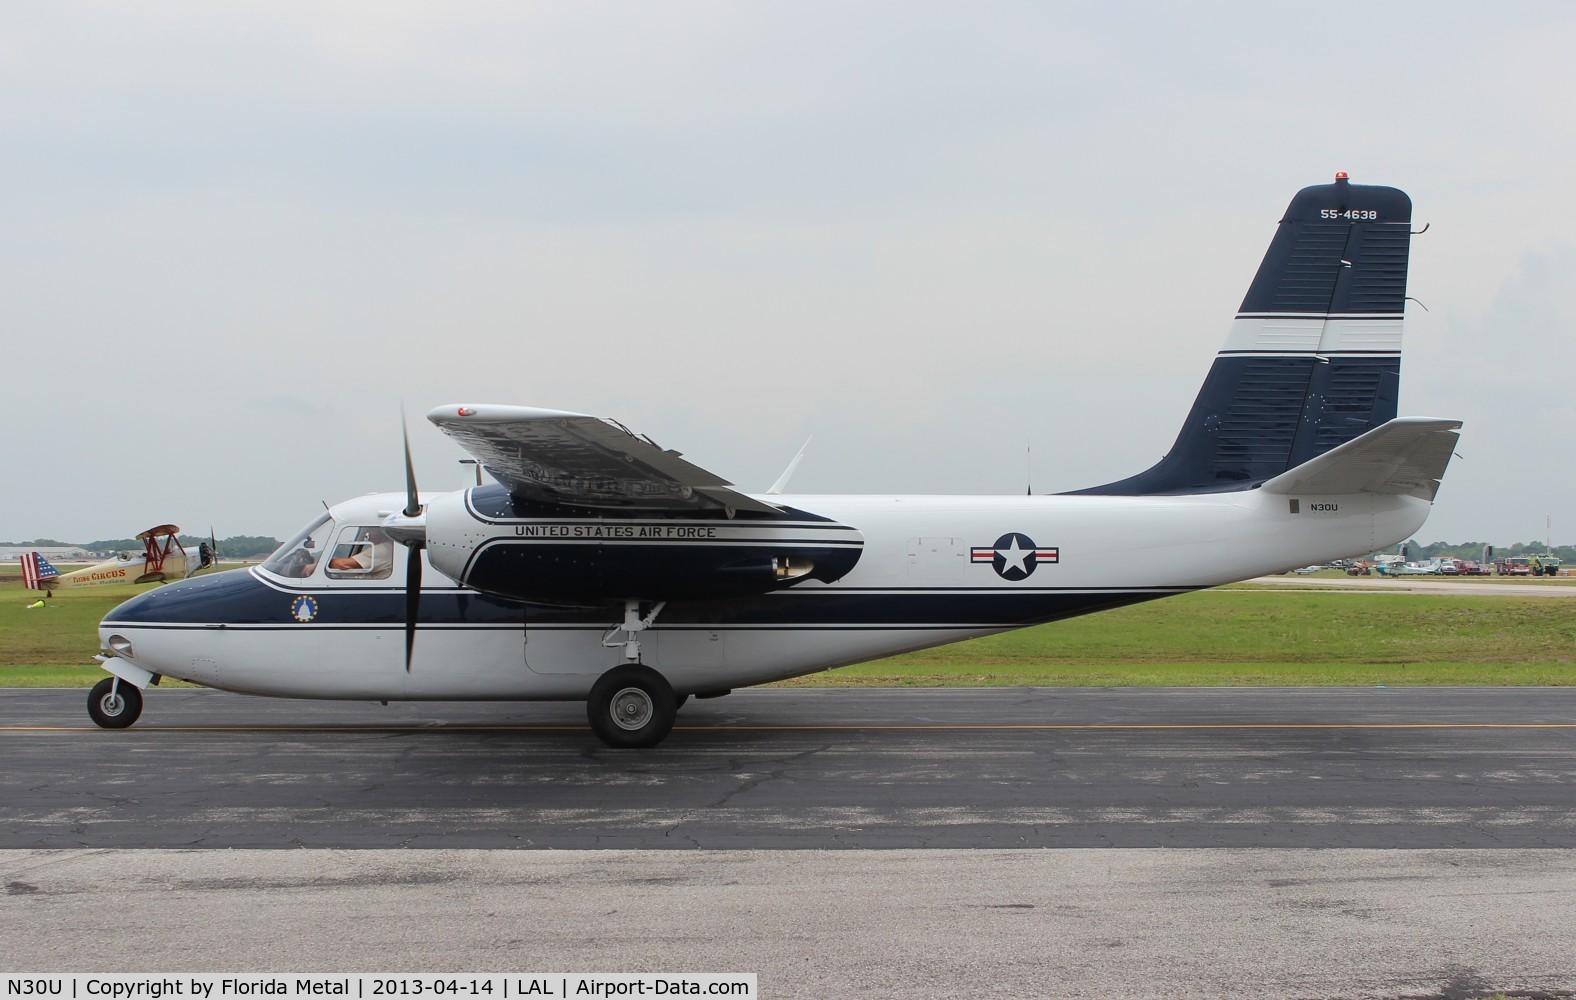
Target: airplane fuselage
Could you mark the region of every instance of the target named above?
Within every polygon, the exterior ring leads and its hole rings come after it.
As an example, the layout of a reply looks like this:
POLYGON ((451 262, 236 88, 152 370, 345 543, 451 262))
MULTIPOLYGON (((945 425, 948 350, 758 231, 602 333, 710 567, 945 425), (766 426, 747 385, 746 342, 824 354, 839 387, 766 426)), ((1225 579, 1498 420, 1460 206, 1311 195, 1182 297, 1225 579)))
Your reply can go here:
POLYGON ((114 559, 67 572, 44 581, 38 589, 55 590, 130 584, 159 583, 187 578, 201 566, 199 554, 195 550, 190 553, 176 551, 165 558, 162 569, 150 571, 145 557, 141 555, 126 559, 114 559))
MULTIPOLYGON (((780 589, 740 597, 669 601, 643 636, 641 658, 682 694, 728 690, 1181 593, 1385 547, 1408 537, 1423 523, 1431 504, 1413 497, 1367 493, 1304 499, 1252 491, 1161 497, 1047 496, 772 496, 856 532, 864 541, 853 569, 831 583, 808 578, 780 589)), ((107 617, 99 630, 107 649, 129 640, 130 653, 111 658, 105 668, 135 683, 155 673, 224 689, 267 695, 342 699, 523 700, 584 699, 598 677, 624 660, 620 643, 606 641, 623 613, 616 600, 579 607, 522 602, 481 594, 429 569, 424 574, 413 659, 407 672, 404 657, 405 590, 399 568, 382 580, 331 580, 321 571, 296 580, 256 567, 177 582, 130 600, 107 617)), ((580 530, 583 558, 595 559, 603 546, 641 543, 641 525, 674 524, 671 520, 612 515, 578 520, 602 531, 580 530)), ((546 538, 573 536, 574 521, 562 518, 478 521, 477 546, 536 533, 546 538)), ((693 537, 659 541, 677 559, 680 547, 728 546, 739 522, 720 517, 685 519, 693 537)), ((333 508, 335 526, 374 524, 403 498, 386 495, 361 498, 333 508)), ((804 527, 791 522, 775 527, 786 538, 804 527)))

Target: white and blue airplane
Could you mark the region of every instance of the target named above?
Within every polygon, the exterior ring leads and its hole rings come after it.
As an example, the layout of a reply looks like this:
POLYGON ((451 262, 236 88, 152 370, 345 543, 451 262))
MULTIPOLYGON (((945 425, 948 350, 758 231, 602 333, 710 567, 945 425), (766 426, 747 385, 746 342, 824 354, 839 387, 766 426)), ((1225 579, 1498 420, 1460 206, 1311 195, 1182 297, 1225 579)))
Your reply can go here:
POLYGON ((427 418, 481 462, 497 483, 446 494, 418 493, 406 446, 406 493, 365 496, 332 506, 259 566, 171 583, 117 606, 99 626, 105 677, 89 696, 89 714, 101 727, 128 727, 140 714, 143 690, 165 676, 250 695, 349 700, 585 700, 592 730, 611 747, 652 747, 667 736, 683 701, 895 654, 1007 631, 1380 549, 1411 537, 1425 521, 1458 437, 1459 420, 1396 416, 1411 218, 1411 200, 1397 188, 1354 185, 1341 173, 1332 184, 1307 187, 1294 196, 1173 447, 1154 467, 1116 483, 1059 495, 876 496, 747 494, 611 420, 575 413, 503 405, 453 404, 432 409, 427 418))

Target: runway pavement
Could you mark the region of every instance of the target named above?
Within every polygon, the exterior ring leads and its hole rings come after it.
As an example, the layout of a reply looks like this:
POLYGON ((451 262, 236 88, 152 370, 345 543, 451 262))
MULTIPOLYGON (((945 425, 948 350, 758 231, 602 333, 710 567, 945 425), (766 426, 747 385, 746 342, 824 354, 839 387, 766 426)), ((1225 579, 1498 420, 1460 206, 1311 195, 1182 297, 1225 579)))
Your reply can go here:
POLYGON ((85 720, 82 691, 13 690, 0 693, 0 848, 120 847, 713 849, 1103 847, 1576 847, 1576 688, 757 690, 687 705, 669 742, 651 751, 613 751, 599 745, 584 726, 581 705, 378 705, 262 700, 187 688, 150 691, 142 721, 127 731, 100 731, 85 720))
POLYGON ((603 971, 756 972, 763 998, 1230 998, 1471 997, 1502 990, 1568 991, 1576 982, 1576 861, 1570 851, 1140 850, 1065 851, 925 850, 867 851, 0 851, 0 971, 603 971))
POLYGON ((1468 997, 1506 989, 1569 997, 1576 972, 1576 689, 1389 689, 1186 689, 754 690, 687 706, 670 741, 653 751, 607 751, 590 736, 577 705, 378 705, 272 701, 190 689, 150 691, 143 719, 129 731, 102 732, 85 721, 82 690, 0 691, 0 971, 755 971, 763 997, 1468 997))

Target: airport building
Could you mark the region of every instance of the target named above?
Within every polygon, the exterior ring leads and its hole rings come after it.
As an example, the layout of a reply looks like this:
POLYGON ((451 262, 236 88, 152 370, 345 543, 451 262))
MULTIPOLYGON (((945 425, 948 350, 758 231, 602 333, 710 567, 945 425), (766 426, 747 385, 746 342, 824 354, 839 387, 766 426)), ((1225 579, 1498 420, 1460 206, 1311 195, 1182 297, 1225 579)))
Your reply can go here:
POLYGON ((90 560, 95 557, 85 549, 75 546, 46 546, 42 547, 24 546, 0 546, 0 562, 18 562, 24 553, 36 551, 45 559, 51 562, 73 562, 90 560))

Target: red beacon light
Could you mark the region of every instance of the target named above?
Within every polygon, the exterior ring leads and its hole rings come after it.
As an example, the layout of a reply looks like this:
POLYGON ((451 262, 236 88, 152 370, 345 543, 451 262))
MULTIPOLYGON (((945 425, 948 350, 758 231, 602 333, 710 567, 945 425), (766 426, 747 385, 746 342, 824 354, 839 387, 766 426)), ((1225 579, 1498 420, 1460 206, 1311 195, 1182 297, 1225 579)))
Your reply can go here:
POLYGON ((1349 180, 1349 174, 1345 171, 1337 171, 1335 175, 1335 180, 1339 182, 1349 180))

